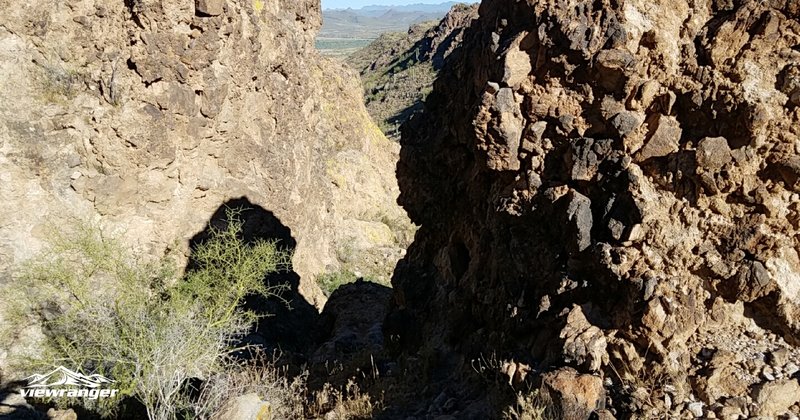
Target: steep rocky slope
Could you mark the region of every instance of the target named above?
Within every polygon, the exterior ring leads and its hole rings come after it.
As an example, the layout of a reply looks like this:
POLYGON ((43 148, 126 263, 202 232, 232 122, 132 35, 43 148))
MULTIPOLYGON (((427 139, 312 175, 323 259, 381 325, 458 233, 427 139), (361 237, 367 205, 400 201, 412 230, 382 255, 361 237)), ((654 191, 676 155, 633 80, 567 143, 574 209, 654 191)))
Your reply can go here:
POLYGON ((416 240, 394 274, 395 306, 386 328, 409 360, 421 360, 423 375, 441 386, 428 389, 433 403, 456 399, 442 411, 464 415, 475 408, 464 389, 481 389, 474 368, 481 360, 506 372, 508 384, 524 390, 524 378, 540 384, 575 418, 585 418, 590 411, 624 417, 776 416, 799 412, 797 363, 800 332, 800 164, 800 78, 800 2, 794 0, 758 1, 516 1, 484 0, 479 18, 464 34, 463 48, 452 55, 426 102, 425 111, 404 126, 398 174, 402 204, 420 228, 416 240))
MULTIPOLYGON (((0 130, 0 289, 13 279, 19 264, 37 252, 53 229, 89 220, 102 224, 111 235, 121 236, 140 253, 158 257, 170 248, 186 251, 189 239, 202 230, 222 204, 241 197, 273 214, 297 242, 293 266, 300 275, 300 291, 318 308, 325 301, 314 281, 316 274, 344 267, 387 277, 402 250, 392 228, 408 220, 395 202, 398 192, 392 171, 398 147, 386 139, 365 113, 356 75, 341 64, 319 58, 312 45, 320 23, 319 1, 227 1, 170 2, 155 0, 116 2, 79 0, 51 3, 0 0, 0 130)), ((8 343, 0 347, 1 366, 8 343)))
POLYGON ((421 111, 423 101, 432 88, 433 82, 448 56, 460 44, 463 32, 477 16, 478 5, 455 4, 441 21, 421 23, 410 27, 406 33, 388 33, 384 34, 367 46, 348 57, 347 62, 359 71, 364 85, 365 99, 368 111, 388 137, 399 140, 399 127, 415 113, 421 111))

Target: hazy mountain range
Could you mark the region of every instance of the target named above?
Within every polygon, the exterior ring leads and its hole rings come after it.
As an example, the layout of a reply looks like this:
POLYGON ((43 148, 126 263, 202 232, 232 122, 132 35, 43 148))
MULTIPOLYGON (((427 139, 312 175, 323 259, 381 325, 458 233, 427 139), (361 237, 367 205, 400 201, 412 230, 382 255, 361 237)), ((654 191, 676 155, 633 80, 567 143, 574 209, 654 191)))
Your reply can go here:
POLYGON ((323 26, 318 37, 326 38, 373 39, 386 32, 407 31, 410 25, 427 21, 439 21, 457 2, 451 2, 436 4, 417 4, 398 6, 368 6, 358 9, 331 9, 323 10, 323 26))
POLYGON ((457 2, 450 1, 437 4, 421 4, 423 3, 404 5, 375 5, 365 6, 359 9, 347 8, 338 8, 324 10, 324 12, 335 11, 343 11, 348 10, 365 15, 378 16, 388 11, 392 10, 402 12, 414 12, 437 13, 446 13, 453 5, 459 3, 457 2))

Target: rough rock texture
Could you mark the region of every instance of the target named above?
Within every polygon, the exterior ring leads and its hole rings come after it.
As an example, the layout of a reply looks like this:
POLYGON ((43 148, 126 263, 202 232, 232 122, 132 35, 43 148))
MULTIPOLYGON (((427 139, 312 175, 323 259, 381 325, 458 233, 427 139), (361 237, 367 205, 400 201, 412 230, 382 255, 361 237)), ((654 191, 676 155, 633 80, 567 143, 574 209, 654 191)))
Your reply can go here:
MULTIPOLYGON (((648 398, 665 400, 656 407, 668 416, 705 414, 738 404, 750 413, 752 398, 740 389, 701 390, 701 384, 721 382, 715 375, 729 375, 724 363, 706 365, 716 350, 731 350, 752 358, 734 362, 738 373, 750 377, 748 363, 758 370, 766 363, 747 348, 750 341, 796 354, 800 335, 800 159, 800 109, 796 104, 800 35, 800 2, 795 0, 755 1, 514 1, 484 0, 480 7, 480 17, 464 35, 463 48, 453 53, 427 101, 425 111, 403 127, 401 158, 397 170, 401 191, 400 202, 420 228, 416 240, 394 274, 395 308, 390 317, 405 321, 387 324, 390 336, 399 336, 405 353, 426 359, 430 376, 453 382, 468 377, 472 361, 488 354, 525 363, 537 373, 565 365, 605 378, 617 415, 652 409, 648 398), (639 377, 668 383, 666 396, 661 383, 636 384, 639 377), (718 340, 719 331, 733 331, 729 341, 718 340), (701 392, 709 401, 694 400, 701 392)), ((752 389, 775 375, 759 374, 746 384, 752 389)))
POLYGON ((570 419, 587 418, 593 411, 604 408, 605 403, 605 392, 601 379, 591 375, 580 375, 572 368, 564 368, 559 370, 545 374, 542 379, 542 390, 545 399, 549 400, 561 418, 570 419))
POLYGON ((796 379, 792 379, 768 383, 760 386, 756 391, 755 400, 757 415, 767 417, 776 417, 787 412, 791 406, 800 403, 800 384, 796 379))
POLYGON ((390 225, 406 217, 395 202, 398 191, 392 172, 398 147, 386 139, 366 115, 356 75, 342 65, 320 58, 312 45, 320 23, 319 1, 248 1, 199 0, 181 2, 152 0, 110 2, 79 0, 51 3, 0 0, 0 152, 0 287, 11 279, 17 265, 40 250, 52 226, 68 225, 84 219, 99 221, 112 235, 121 236, 137 250, 157 257, 174 245, 186 251, 189 238, 201 231, 220 205, 239 196, 274 213, 297 242, 293 265, 301 277, 300 291, 319 308, 325 299, 314 282, 314 275, 339 268, 343 259, 364 274, 389 272, 403 251, 390 225))

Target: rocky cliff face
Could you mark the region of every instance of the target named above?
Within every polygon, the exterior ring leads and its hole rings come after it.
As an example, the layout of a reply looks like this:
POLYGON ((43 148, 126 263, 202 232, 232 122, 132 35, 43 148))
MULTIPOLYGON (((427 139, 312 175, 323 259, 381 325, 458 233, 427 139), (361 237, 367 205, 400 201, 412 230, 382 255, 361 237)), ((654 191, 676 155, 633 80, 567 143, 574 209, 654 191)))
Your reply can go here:
POLYGON ((390 225, 406 217, 395 202, 398 191, 392 172, 398 147, 386 140, 367 115, 355 75, 340 64, 319 58, 312 45, 320 23, 319 1, 243 1, 206 0, 194 2, 139 0, 112 3, 90 0, 73 0, 51 4, 2 0, 0 24, 0 225, 0 286, 11 279, 18 264, 34 254, 46 239, 51 227, 83 220, 99 221, 110 233, 122 237, 142 253, 159 256, 168 248, 186 249, 189 238, 201 231, 221 204, 240 197, 275 214, 297 242, 293 265, 301 277, 300 290, 317 307, 325 300, 314 283, 315 274, 340 267, 344 261, 364 273, 389 271, 402 251, 390 225))
POLYGON ((423 355, 430 377, 450 381, 468 378, 475 361, 493 355, 503 361, 510 385, 555 369, 542 380, 560 396, 581 390, 579 400, 558 400, 584 414, 607 405, 618 414, 704 415, 739 410, 748 415, 776 416, 797 402, 764 403, 767 387, 796 387, 796 368, 778 378, 761 372, 773 353, 793 355, 777 363, 783 370, 797 355, 800 333, 800 165, 800 122, 798 64, 800 60, 800 2, 794 1, 552 1, 520 2, 488 0, 481 3, 480 17, 464 35, 463 48, 452 55, 420 115, 404 126, 398 174, 401 203, 422 229, 393 277, 396 305, 387 328, 409 354, 423 355), (659 384, 650 386, 636 378, 657 376, 659 384))

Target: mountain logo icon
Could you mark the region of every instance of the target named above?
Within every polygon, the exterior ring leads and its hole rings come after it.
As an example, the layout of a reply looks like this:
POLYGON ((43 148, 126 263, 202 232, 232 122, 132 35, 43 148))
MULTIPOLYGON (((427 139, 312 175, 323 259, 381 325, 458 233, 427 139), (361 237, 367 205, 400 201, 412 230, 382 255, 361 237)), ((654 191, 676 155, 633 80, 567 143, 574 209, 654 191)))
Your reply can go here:
POLYGON ((59 386, 74 386, 86 388, 99 388, 106 384, 114 383, 114 381, 98 374, 95 374, 87 376, 70 370, 61 365, 52 371, 43 375, 37 374, 32 375, 24 379, 28 384, 25 388, 45 388, 59 386))

